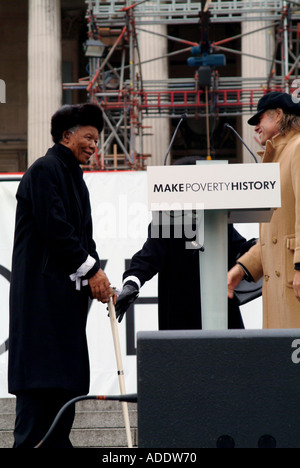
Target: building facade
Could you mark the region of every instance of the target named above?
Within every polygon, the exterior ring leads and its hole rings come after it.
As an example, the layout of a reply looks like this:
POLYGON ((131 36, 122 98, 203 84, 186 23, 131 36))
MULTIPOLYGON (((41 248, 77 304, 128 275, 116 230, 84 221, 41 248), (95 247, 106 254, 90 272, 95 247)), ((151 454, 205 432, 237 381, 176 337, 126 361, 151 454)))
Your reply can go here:
POLYGON ((187 117, 181 122, 168 157, 170 162, 183 156, 192 155, 228 160, 232 162, 249 162, 251 156, 235 135, 223 126, 227 122, 238 131, 253 151, 260 148, 246 122, 260 97, 268 89, 288 89, 298 73, 298 10, 288 1, 219 1, 195 2, 191 0, 142 2, 138 7, 130 8, 134 2, 119 2, 115 1, 53 0, 0 0, 1 41, 0 58, 1 101, 0 106, 0 172, 22 172, 52 144, 50 137, 50 117, 61 104, 98 100, 105 112, 105 127, 99 149, 99 158, 93 165, 93 169, 143 169, 150 164, 158 165, 163 164, 170 141, 182 115, 187 117), (205 45, 212 46, 207 55, 224 54, 225 64, 210 66, 209 83, 203 84, 201 73, 206 64, 189 66, 193 46, 202 45, 199 56, 203 58, 205 45), (106 46, 106 55, 96 62, 85 54, 84 43, 99 36, 106 46), (120 79, 116 89, 102 84, 109 71, 120 79), (210 12, 208 21, 203 15, 204 10, 210 12))

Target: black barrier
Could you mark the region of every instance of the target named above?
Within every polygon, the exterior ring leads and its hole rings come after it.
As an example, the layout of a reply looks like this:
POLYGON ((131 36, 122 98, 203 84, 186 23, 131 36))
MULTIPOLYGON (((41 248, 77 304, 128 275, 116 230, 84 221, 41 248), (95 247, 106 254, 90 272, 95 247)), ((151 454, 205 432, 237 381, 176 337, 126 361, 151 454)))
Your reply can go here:
POLYGON ((300 358, 300 330, 238 330, 210 331, 172 331, 138 332, 137 339, 138 415, 138 439, 140 448, 300 448, 300 358))

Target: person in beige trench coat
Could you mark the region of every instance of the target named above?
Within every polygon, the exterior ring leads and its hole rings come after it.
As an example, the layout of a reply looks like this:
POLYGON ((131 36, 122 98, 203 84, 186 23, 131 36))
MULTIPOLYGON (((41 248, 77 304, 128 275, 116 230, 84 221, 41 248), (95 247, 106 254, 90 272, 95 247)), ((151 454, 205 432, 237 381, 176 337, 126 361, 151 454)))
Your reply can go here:
POLYGON ((257 113, 247 122, 251 125, 255 125, 255 129, 265 150, 258 153, 262 158, 263 163, 279 162, 280 166, 281 194, 281 207, 274 210, 270 223, 261 223, 258 243, 239 259, 237 264, 228 272, 228 297, 233 298, 235 288, 244 277, 257 281, 260 277, 264 277, 262 292, 263 304, 263 328, 300 328, 300 105, 297 99, 287 93, 271 92, 261 98, 257 107, 257 113))

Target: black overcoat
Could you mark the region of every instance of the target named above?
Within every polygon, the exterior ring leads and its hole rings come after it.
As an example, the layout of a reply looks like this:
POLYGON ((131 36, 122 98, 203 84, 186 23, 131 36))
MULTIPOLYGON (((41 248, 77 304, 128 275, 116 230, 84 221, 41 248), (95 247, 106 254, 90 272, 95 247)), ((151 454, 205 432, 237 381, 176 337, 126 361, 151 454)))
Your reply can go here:
POLYGON ((70 278, 90 255, 97 261, 86 276, 86 280, 99 269, 100 264, 92 234, 92 226, 91 211, 88 190, 83 179, 83 172, 72 152, 65 146, 57 144, 50 148, 45 156, 38 159, 26 172, 22 178, 17 191, 17 205, 10 294, 10 324, 8 378, 9 392, 14 394, 22 390, 36 388, 56 388, 65 389, 84 394, 89 391, 89 364, 86 334, 86 325, 89 296, 89 285, 76 290, 76 285, 70 278))
MULTIPOLYGON (((129 268, 123 273, 123 280, 130 276, 138 277, 142 285, 158 273, 158 324, 160 330, 193 329, 202 329, 201 308, 199 258, 199 250, 186 247, 188 240, 184 235, 177 238, 171 229, 169 237, 161 236, 162 230, 157 237, 153 237, 152 223, 148 230, 148 237, 141 250, 132 257, 129 268)), ((247 242, 232 225, 228 225, 228 267, 231 268, 236 262, 237 256, 247 242)), ((239 329, 244 328, 243 322, 238 305, 232 300, 228 300, 228 327, 232 329, 239 329)))

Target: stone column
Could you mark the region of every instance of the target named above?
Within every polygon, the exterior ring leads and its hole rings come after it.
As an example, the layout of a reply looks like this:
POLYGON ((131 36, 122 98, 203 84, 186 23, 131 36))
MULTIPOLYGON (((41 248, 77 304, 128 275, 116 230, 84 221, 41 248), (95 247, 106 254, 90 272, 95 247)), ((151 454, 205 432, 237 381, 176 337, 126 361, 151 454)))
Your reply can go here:
MULTIPOLYGON (((267 83, 268 76, 271 66, 269 61, 247 56, 246 54, 269 59, 272 58, 274 47, 274 30, 272 27, 264 29, 268 24, 266 21, 252 21, 245 18, 242 23, 242 34, 248 33, 253 31, 257 32, 246 35, 242 38, 242 45, 241 50, 246 55, 242 55, 242 77, 244 81, 250 78, 256 78, 254 86, 258 89, 260 87, 262 96, 267 83)), ((254 154, 262 148, 255 138, 254 127, 250 126, 247 122, 251 115, 242 115, 242 136, 247 145, 254 154)), ((243 153, 243 162, 248 163, 254 162, 251 155, 243 145, 242 149, 243 153)), ((251 88, 250 80, 244 87, 251 88)), ((257 108, 253 109, 254 114, 257 108)))
MULTIPOLYGON (((154 136, 145 136, 143 140, 143 152, 153 156, 146 161, 147 165, 163 165, 165 156, 170 142, 170 117, 161 117, 157 115, 154 117, 143 118, 143 123, 146 127, 150 127, 145 133, 150 133, 154 136)), ((139 32, 139 42, 141 62, 142 62, 167 55, 167 39, 163 36, 167 34, 166 25, 156 24, 145 25, 144 29, 161 35, 139 32)), ((146 85, 145 89, 155 89, 154 83, 162 83, 157 91, 167 90, 168 70, 168 62, 166 57, 151 61, 142 65, 142 69, 143 79, 146 85)), ((172 157, 169 154, 168 163, 169 165, 172 157)))
POLYGON ((62 98, 61 55, 61 17, 60 0, 29 0, 28 49, 28 167, 39 157, 43 156, 49 147, 53 145, 50 132, 50 122, 52 114, 61 106, 62 98))

